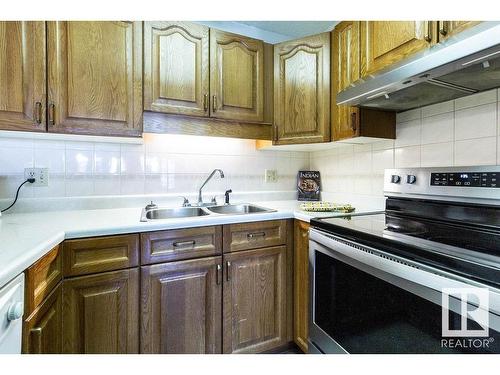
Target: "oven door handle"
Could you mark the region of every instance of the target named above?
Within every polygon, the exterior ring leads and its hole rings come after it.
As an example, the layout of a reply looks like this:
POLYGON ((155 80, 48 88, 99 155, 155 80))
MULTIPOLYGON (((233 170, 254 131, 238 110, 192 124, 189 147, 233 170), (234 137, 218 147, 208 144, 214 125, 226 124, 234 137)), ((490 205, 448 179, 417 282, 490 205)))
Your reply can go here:
MULTIPOLYGON (((314 270, 314 251, 319 251, 340 261, 422 297, 437 304, 442 306, 442 293, 445 288, 489 288, 489 312, 498 316, 500 324, 500 290, 441 270, 376 249, 362 245, 328 234, 324 234, 314 229, 310 229, 310 252, 309 257, 312 269, 314 270)), ((450 309, 460 314, 460 302, 457 298, 455 302, 450 304, 450 309)), ((472 304, 470 306, 478 307, 472 304)))

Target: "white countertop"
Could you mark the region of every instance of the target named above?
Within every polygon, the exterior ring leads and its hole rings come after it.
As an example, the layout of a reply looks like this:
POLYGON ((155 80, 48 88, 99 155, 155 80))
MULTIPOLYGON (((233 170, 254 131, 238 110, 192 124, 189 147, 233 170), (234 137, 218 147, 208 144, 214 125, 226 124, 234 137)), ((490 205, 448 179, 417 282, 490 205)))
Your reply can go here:
MULTIPOLYGON (((140 216, 142 208, 126 208, 60 211, 54 211, 30 213, 6 214, 0 217, 0 288, 15 277, 65 239, 150 231, 224 224, 246 222, 293 218, 308 222, 312 217, 343 215, 331 213, 313 213, 300 210, 298 201, 266 201, 264 202, 251 202, 258 205, 276 210, 276 212, 268 213, 240 215, 215 215, 200 217, 181 218, 158 220, 151 222, 140 222, 140 216)), ((356 213, 372 211, 357 208, 356 213)))

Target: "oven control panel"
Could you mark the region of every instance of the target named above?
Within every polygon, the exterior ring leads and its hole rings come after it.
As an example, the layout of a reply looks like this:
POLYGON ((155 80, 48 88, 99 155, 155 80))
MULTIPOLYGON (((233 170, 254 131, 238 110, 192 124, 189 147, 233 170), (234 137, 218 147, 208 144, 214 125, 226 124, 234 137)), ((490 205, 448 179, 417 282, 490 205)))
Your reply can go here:
POLYGON ((499 188, 500 186, 499 182, 500 176, 500 172, 455 172, 451 173, 431 173, 430 184, 432 186, 442 186, 465 187, 470 187, 499 188))

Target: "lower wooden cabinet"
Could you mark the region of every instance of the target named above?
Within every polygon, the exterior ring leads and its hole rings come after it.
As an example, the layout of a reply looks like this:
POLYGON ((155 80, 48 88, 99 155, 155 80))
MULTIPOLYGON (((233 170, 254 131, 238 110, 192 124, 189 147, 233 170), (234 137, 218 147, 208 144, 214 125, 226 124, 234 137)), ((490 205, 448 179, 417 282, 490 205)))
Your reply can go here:
POLYGON ((286 246, 280 246, 232 253, 224 255, 225 267, 225 275, 223 303, 224 316, 223 321, 223 353, 256 353, 272 349, 287 343, 286 282, 286 246))
POLYGON ((141 353, 186 354, 221 353, 221 324, 222 272, 222 257, 218 256, 142 267, 141 294, 141 353))
POLYGON ((59 284, 32 313, 24 322, 23 331, 23 353, 34 354, 58 354, 62 352, 62 339, 61 335, 62 327, 62 286, 60 282, 59 284))
POLYGON ((294 289, 294 341, 302 351, 308 352, 308 335, 309 313, 309 262, 308 258, 309 240, 309 223, 297 220, 295 220, 294 227, 294 275, 293 279, 294 289))
POLYGON ((62 352, 67 353, 101 353, 105 354, 138 353, 139 349, 138 311, 139 305, 139 272, 137 268, 103 273, 64 280, 63 285, 63 344, 62 352))

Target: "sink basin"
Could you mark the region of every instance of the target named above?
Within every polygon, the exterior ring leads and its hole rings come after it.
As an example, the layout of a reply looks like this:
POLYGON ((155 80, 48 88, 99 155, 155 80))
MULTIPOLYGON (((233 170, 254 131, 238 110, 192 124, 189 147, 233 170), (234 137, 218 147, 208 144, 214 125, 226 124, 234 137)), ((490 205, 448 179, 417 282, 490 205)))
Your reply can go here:
POLYGON ((193 217, 206 216, 210 214, 201 208, 195 207, 181 207, 179 208, 163 208, 148 210, 149 211, 143 210, 141 217, 141 221, 145 221, 163 219, 178 218, 193 217))
POLYGON ((206 209, 214 213, 221 214, 243 214, 262 213, 275 212, 276 210, 266 208, 255 205, 249 204, 235 204, 233 205, 228 205, 208 207, 206 209))

